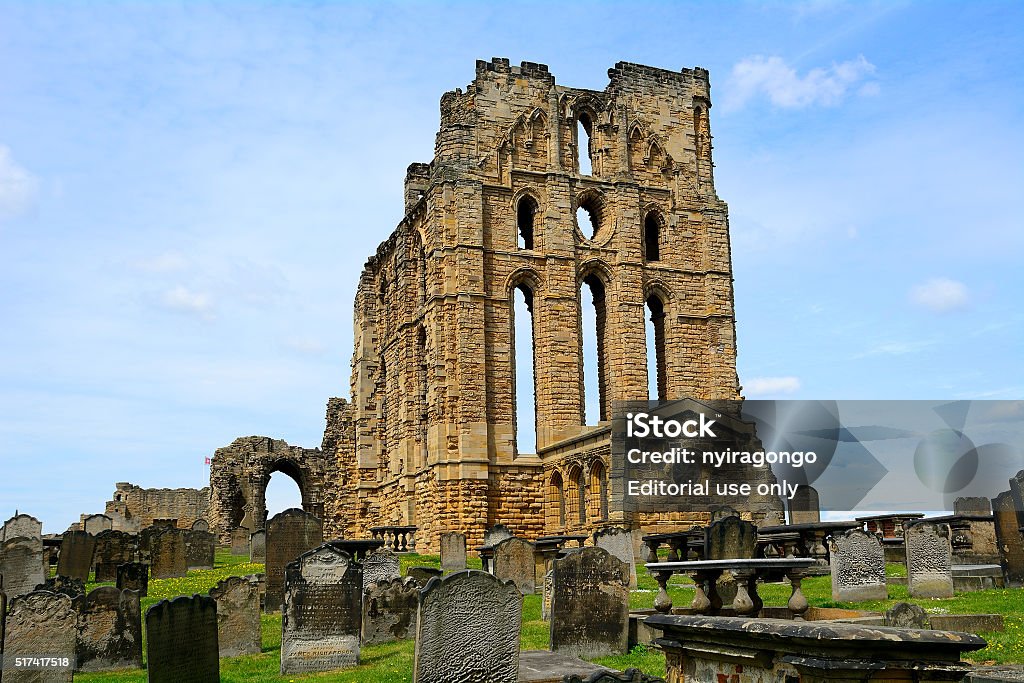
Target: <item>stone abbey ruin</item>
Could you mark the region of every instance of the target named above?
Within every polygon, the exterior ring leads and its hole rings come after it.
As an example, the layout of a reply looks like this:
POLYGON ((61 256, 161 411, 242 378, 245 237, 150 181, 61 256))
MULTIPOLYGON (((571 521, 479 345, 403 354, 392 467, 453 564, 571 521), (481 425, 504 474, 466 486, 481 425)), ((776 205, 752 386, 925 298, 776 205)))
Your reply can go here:
MULTIPOLYGON (((727 205, 715 193, 709 115, 711 105, 708 72, 698 67, 677 72, 618 62, 603 92, 560 86, 543 64, 478 61, 472 84, 442 95, 434 160, 409 165, 405 182, 405 217, 365 264, 356 295, 350 400, 330 398, 322 447, 308 450, 266 437, 242 437, 213 455, 209 490, 179 496, 204 498, 211 527, 225 539, 234 527, 265 528, 264 493, 271 474, 280 470, 298 482, 304 509, 323 519, 326 535, 356 538, 376 526, 414 526, 419 550, 436 550, 442 532, 461 531, 478 544, 486 529, 500 522, 525 539, 556 533, 587 533, 612 524, 657 529, 659 523, 707 522, 707 515, 631 515, 622 510, 609 479, 610 417, 614 402, 648 400, 647 319, 653 323, 658 399, 730 400, 739 398, 727 205), (535 418, 536 437, 535 454, 517 449, 515 297, 525 299, 532 324, 535 418), (585 417, 581 309, 592 300, 595 316, 600 419, 589 426, 585 417)), ((176 497, 121 485, 106 511, 121 524, 132 518, 194 517, 176 497)))

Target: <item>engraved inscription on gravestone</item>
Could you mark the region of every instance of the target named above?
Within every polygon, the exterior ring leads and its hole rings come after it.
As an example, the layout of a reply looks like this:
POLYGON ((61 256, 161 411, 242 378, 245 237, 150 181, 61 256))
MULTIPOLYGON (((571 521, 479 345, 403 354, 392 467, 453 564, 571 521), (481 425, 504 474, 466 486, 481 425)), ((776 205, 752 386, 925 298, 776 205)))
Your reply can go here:
POLYGON ((68 596, 39 590, 11 600, 10 607, 6 620, 3 659, 3 683, 71 683, 75 661, 76 614, 72 607, 72 600, 68 596), (42 655, 67 660, 68 666, 37 668, 19 668, 14 665, 18 658, 37 657, 42 655))
POLYGON ((362 562, 364 589, 368 588, 378 581, 389 581, 400 578, 400 563, 397 555, 388 550, 382 548, 374 551, 367 555, 362 562))
POLYGON ((0 543, 0 574, 4 578, 3 589, 11 600, 19 596, 31 593, 36 586, 44 582, 45 576, 43 565, 43 548, 41 538, 19 536, 8 538, 0 543))
POLYGON ((374 644, 414 637, 420 589, 420 584, 410 575, 403 579, 375 582, 365 590, 362 600, 362 644, 374 644))
POLYGON ((134 591, 123 591, 108 586, 96 588, 87 595, 77 598, 73 604, 78 616, 76 640, 77 658, 77 671, 102 671, 129 668, 142 668, 142 626, 139 594, 134 591))
POLYGON ((193 530, 181 532, 184 536, 186 561, 187 569, 213 569, 216 543, 215 535, 207 531, 193 530))
POLYGON ((232 657, 260 653, 262 649, 259 590, 259 577, 254 575, 246 577, 233 576, 220 581, 209 593, 216 600, 217 606, 219 649, 221 657, 232 657))
POLYGON ((523 595, 535 593, 536 571, 536 564, 533 544, 518 538, 512 537, 501 541, 494 547, 494 556, 492 562, 493 574, 501 580, 513 580, 523 595))
POLYGON ((925 522, 918 522, 907 527, 904 533, 909 594, 913 597, 932 598, 953 597, 950 532, 948 525, 925 522))
POLYGON ((323 541, 322 523, 318 518, 297 508, 292 508, 276 515, 267 522, 266 553, 265 571, 266 575, 265 611, 272 612, 280 610, 284 598, 283 594, 285 567, 302 554, 321 545, 323 541))
POLYGON ((63 534, 58 557, 57 574, 63 576, 88 581, 95 548, 95 538, 91 535, 84 531, 68 531, 63 534))
POLYGON ((550 612, 550 641, 552 650, 582 658, 625 653, 627 649, 629 629, 629 570, 626 564, 602 548, 590 547, 555 560, 553 564, 552 592, 550 612))
POLYGON ((851 602, 888 599, 885 572, 884 552, 880 539, 877 535, 858 529, 850 529, 845 532, 834 534, 831 541, 830 555, 832 591, 833 600, 851 602))
POLYGON ((195 595, 190 597, 180 596, 173 599, 161 601, 149 609, 146 614, 148 683, 220 683, 216 601, 207 595, 195 595))

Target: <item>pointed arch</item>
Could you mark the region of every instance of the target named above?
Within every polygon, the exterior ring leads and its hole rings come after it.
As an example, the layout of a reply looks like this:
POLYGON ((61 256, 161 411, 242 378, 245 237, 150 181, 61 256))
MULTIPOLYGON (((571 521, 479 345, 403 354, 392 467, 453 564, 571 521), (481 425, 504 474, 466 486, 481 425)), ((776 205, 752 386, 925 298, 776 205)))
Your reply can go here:
POLYGON ((662 247, 666 222, 660 210, 656 208, 650 208, 645 212, 642 239, 642 254, 644 262, 656 262, 661 260, 662 247))
POLYGON ((545 525, 549 531, 564 529, 566 525, 565 492, 562 475, 558 470, 554 470, 549 477, 546 495, 545 508, 546 516, 545 525))

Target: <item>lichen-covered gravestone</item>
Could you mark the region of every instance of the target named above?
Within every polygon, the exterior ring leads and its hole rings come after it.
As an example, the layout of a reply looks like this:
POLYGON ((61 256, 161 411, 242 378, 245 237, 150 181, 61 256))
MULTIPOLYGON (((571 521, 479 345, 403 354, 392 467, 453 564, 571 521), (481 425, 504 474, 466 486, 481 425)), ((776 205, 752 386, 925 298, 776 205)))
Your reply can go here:
POLYGON ((501 581, 487 572, 468 570, 432 580, 420 594, 415 650, 413 683, 518 683, 522 595, 514 583, 501 581))
POLYGON ((99 582, 108 582, 116 580, 117 567, 122 564, 138 561, 139 551, 139 536, 120 531, 105 530, 96 535, 94 556, 95 574, 94 581, 99 582))
POLYGON ((231 554, 237 556, 248 556, 250 553, 249 543, 251 534, 249 529, 245 527, 236 527, 230 531, 231 545, 231 554))
POLYGON ((553 562, 552 593, 550 611, 550 642, 552 650, 582 658, 587 658, 626 653, 628 645, 629 625, 629 570, 628 565, 601 548, 591 547, 570 554, 553 562))
POLYGON ((484 546, 493 547, 502 541, 515 536, 511 530, 503 524, 497 524, 485 532, 483 542, 484 546))
POLYGON ((327 544, 303 554, 286 568, 284 607, 282 617, 281 674, 317 672, 353 667, 359 664, 360 644, 361 604, 363 580, 361 567, 345 552, 327 544))
POLYGON ((365 557, 362 563, 364 590, 381 581, 391 581, 400 577, 400 562, 396 554, 388 550, 381 548, 372 552, 365 557))
POLYGON ((118 566, 117 570, 116 587, 121 590, 130 590, 138 592, 140 597, 146 597, 148 593, 149 565, 142 563, 126 563, 118 566))
POLYGON ((19 536, 8 538, 0 543, 0 573, 3 577, 3 588, 10 600, 32 592, 36 586, 44 582, 45 578, 43 563, 43 547, 41 538, 19 536))
POLYGON ((3 683, 71 683, 75 661, 76 615, 69 596, 43 591, 37 591, 12 599, 6 620, 3 656, 3 683), (16 667, 18 659, 47 657, 49 661, 43 666, 16 667))
POLYGON ((918 522, 907 527, 904 533, 909 594, 913 597, 926 598, 945 598, 953 596, 953 588, 951 562, 952 552, 949 529, 948 525, 925 522, 918 522))
POLYGON ((190 597, 181 596, 160 602, 147 610, 146 617, 148 683, 220 683, 216 601, 207 595, 194 595, 190 597))
POLYGON ((77 660, 77 670, 86 672, 114 670, 128 668, 142 668, 142 626, 139 594, 134 591, 123 591, 107 586, 94 589, 88 595, 77 598, 73 604, 78 616, 76 640, 77 660))
POLYGON ((887 611, 884 616, 884 625, 892 627, 926 629, 930 628, 930 621, 927 612, 921 607, 914 604, 903 602, 899 602, 887 611))
POLYGON ((186 561, 187 569, 213 569, 216 543, 215 535, 207 531, 193 529, 182 532, 184 537, 186 561))
POLYGON ((611 554, 629 565, 630 571, 630 589, 636 588, 637 581, 632 532, 627 529, 612 527, 597 531, 594 535, 594 546, 605 549, 611 554))
POLYGON ((440 534, 440 546, 441 568, 444 572, 460 571, 466 568, 467 553, 466 550, 466 536, 459 532, 448 532, 440 534))
POLYGON ((851 529, 843 533, 833 535, 830 554, 832 593, 833 600, 851 602, 888 599, 885 572, 884 551, 878 536, 859 529, 851 529))
POLYGON ((219 582, 209 593, 217 602, 219 657, 232 657, 244 655, 259 654, 262 649, 259 590, 259 576, 242 577, 232 576, 219 582))
POLYGON ((83 523, 83 530, 93 535, 98 535, 103 532, 113 530, 113 520, 109 516, 102 514, 96 514, 86 517, 83 523))
POLYGON ((302 554, 321 545, 323 541, 322 523, 318 518, 297 508, 292 508, 276 515, 267 523, 266 554, 265 570, 266 578, 265 611, 270 612, 280 611, 283 601, 285 567, 302 554))
POLYGON ((533 544, 518 538, 512 537, 501 541, 494 548, 494 554, 492 562, 493 574, 502 581, 512 580, 524 595, 534 593, 536 581, 535 577, 536 567, 533 544))
POLYGON ((363 644, 374 644, 411 638, 415 635, 416 619, 421 584, 411 577, 377 582, 368 587, 364 592, 362 600, 362 616, 361 635, 363 644))
POLYGON ((262 564, 266 559, 266 532, 263 530, 259 530, 252 533, 250 537, 250 562, 262 564))
POLYGON ((1017 587, 1024 584, 1024 539, 1019 531, 1020 524, 1013 496, 1009 490, 997 496, 993 501, 993 511, 995 522, 995 529, 1002 568, 1007 587, 1017 587))
POLYGON ((166 527, 150 537, 151 576, 155 579, 179 578, 187 576, 187 563, 185 531, 174 528, 166 527))
POLYGON ((63 534, 58 558, 57 575, 88 581, 95 549, 95 538, 91 535, 84 531, 68 531, 63 534))
POLYGON ((37 519, 29 514, 21 514, 17 514, 5 522, 0 533, 0 540, 4 540, 19 537, 35 538, 42 539, 42 523, 37 519))

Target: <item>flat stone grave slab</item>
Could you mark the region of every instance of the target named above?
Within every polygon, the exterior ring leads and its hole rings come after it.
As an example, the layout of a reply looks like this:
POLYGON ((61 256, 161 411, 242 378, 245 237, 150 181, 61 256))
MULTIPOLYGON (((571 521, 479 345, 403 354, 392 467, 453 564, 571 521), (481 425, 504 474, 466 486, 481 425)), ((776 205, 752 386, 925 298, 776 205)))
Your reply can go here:
POLYGON ((525 650, 520 653, 519 660, 519 674, 518 683, 562 683, 565 677, 574 675, 584 679, 594 674, 603 672, 618 673, 614 670, 578 659, 564 654, 547 651, 525 650))

